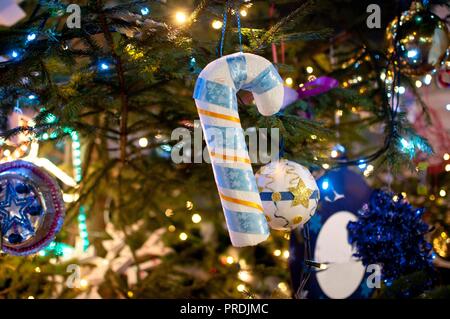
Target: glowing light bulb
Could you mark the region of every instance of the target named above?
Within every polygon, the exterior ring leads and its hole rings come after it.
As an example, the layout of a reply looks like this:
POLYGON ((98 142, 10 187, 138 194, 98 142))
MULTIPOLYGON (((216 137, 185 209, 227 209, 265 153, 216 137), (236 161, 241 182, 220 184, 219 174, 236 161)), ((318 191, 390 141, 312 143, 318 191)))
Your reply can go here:
POLYGON ((289 86, 293 85, 293 79, 290 77, 289 77, 285 79, 285 83, 289 86))
POLYGON ((332 158, 336 158, 338 156, 338 152, 336 150, 332 150, 331 155, 332 158))
POLYGON ((150 11, 148 7, 143 7, 142 9, 141 7, 141 11, 140 9, 142 15, 147 15, 151 12, 150 11))
POLYGON ((198 224, 196 223, 200 223, 202 219, 200 215, 198 214, 193 214, 192 217, 192 222, 198 224))
POLYGON ((322 188, 323 190, 327 190, 329 188, 329 184, 328 180, 324 180, 322 183, 322 188))
POLYGON ((330 167, 330 165, 326 163, 325 163, 321 166, 325 169, 329 169, 330 167))
POLYGON ((286 292, 288 288, 286 283, 285 282, 282 282, 278 283, 277 287, 283 292, 286 292))
POLYGON ((420 80, 416 80, 415 82, 415 86, 418 88, 422 87, 422 82, 420 80))
POLYGON ((283 257, 286 259, 288 259, 290 254, 288 250, 285 250, 283 253, 283 257))
POLYGON ((308 74, 312 74, 314 70, 313 67, 309 66, 306 67, 306 71, 308 74))
POLYGON ((168 228, 169 232, 174 232, 176 229, 177 228, 173 225, 170 225, 168 228))
POLYGON ((446 164, 445 169, 446 172, 449 172, 450 170, 450 164, 446 164))
POLYGON ((424 77, 424 82, 426 85, 430 85, 432 80, 432 75, 428 74, 424 77))
POLYGON ((446 153, 443 155, 443 159, 446 161, 450 159, 450 154, 446 153))
POLYGON ((143 137, 139 139, 138 142, 139 146, 142 148, 144 148, 148 146, 148 139, 144 137, 143 137))
POLYGON ((230 265, 234 263, 234 258, 231 256, 227 256, 226 260, 227 264, 231 264, 230 265))
POLYGON ((80 288, 85 289, 89 284, 89 282, 85 279, 81 279, 79 285, 80 283, 80 288))
POLYGON ((278 256, 276 257, 281 256, 281 250, 277 249, 276 250, 275 249, 273 253, 275 257, 276 256, 278 256))
POLYGON ((246 290, 246 286, 243 284, 239 284, 237 287, 237 291, 242 292, 244 292, 246 290))
POLYGON ((183 24, 187 21, 187 17, 186 13, 182 11, 177 11, 175 15, 175 19, 178 24, 183 24))
POLYGON ((448 104, 446 104, 446 110, 449 111, 450 111, 450 103, 448 104))
POLYGON ((135 295, 134 294, 132 291, 128 291, 127 294, 128 297, 131 298, 135 295))
POLYGON ((221 29, 223 25, 222 21, 218 20, 214 20, 211 25, 212 25, 213 29, 221 29))
POLYGON ((238 272, 238 276, 239 280, 246 282, 250 280, 250 276, 251 277, 249 272, 244 270, 242 270, 238 272))
POLYGON ((248 14, 247 10, 246 9, 242 9, 240 10, 240 14, 242 17, 246 17, 248 14))
POLYGON ((444 189, 442 189, 439 191, 439 195, 442 197, 445 197, 447 193, 446 192, 444 189))
POLYGON ((184 241, 187 240, 188 236, 185 232, 181 232, 179 236, 180 240, 184 241))
POLYGON ((36 39, 36 34, 34 33, 32 33, 27 36, 27 41, 32 41, 36 39))

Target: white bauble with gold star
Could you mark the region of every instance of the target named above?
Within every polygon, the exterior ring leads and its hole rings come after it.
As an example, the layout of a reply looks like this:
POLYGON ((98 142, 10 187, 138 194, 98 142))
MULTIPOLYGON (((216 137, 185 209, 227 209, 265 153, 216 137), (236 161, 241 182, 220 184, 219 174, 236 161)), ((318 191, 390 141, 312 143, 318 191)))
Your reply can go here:
POLYGON ((256 174, 257 183, 266 217, 271 228, 277 230, 289 231, 297 227, 306 223, 314 214, 317 207, 320 195, 315 179, 307 168, 294 162, 285 159, 281 159, 263 166, 256 174))

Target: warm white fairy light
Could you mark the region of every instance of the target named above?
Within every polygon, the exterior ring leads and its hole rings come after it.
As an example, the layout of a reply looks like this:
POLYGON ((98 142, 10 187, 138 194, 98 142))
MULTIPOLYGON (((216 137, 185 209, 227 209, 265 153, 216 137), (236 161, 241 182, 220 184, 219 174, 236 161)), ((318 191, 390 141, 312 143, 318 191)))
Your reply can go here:
POLYGON ((214 29, 219 30, 217 29, 221 29, 223 25, 222 21, 218 20, 213 20, 212 24, 211 24, 213 28, 214 29))
POLYGON ((187 20, 187 14, 185 12, 181 11, 177 11, 175 15, 175 19, 178 24, 184 24, 187 20))
POLYGON ((286 292, 288 289, 288 287, 286 283, 284 282, 279 282, 277 286, 279 290, 280 289, 282 292, 286 292))
POLYGON ((233 264, 234 262, 234 258, 231 256, 227 256, 226 260, 227 264, 233 264))
POLYGON ((239 280, 246 282, 248 282, 251 278, 251 276, 249 272, 245 270, 242 270, 238 272, 238 276, 239 280))
POLYGON ((416 80, 415 82, 415 86, 418 88, 422 87, 422 82, 420 80, 416 80))
POLYGON ((309 66, 306 67, 306 71, 308 74, 312 74, 314 71, 313 67, 309 66))
POLYGON ((450 159, 450 154, 446 153, 443 155, 443 159, 446 161, 450 159))
POLYGON ((244 292, 246 290, 246 286, 243 284, 239 284, 237 287, 237 291, 240 292, 244 292))
POLYGON ((293 85, 293 79, 290 77, 286 78, 285 81, 286 85, 291 86, 293 85))
POLYGON ((445 197, 447 193, 446 192, 444 189, 442 189, 439 191, 439 195, 442 197, 445 197))
POLYGON ((286 249, 283 253, 283 258, 288 259, 290 255, 289 251, 287 250, 286 249))
POLYGON ((184 241, 188 239, 188 235, 184 232, 182 232, 181 234, 180 232, 179 239, 183 241, 184 241))
POLYGON ((192 217, 192 222, 198 224, 196 223, 200 223, 202 219, 200 215, 196 213, 197 214, 193 214, 192 217))
POLYGON ((450 164, 446 164, 445 169, 446 172, 449 172, 450 170, 450 164))
POLYGON ((277 249, 276 250, 275 249, 273 253, 275 257, 276 256, 278 256, 276 257, 281 256, 281 250, 277 249))
POLYGON ((242 17, 246 17, 248 14, 247 10, 246 9, 242 9, 240 10, 240 14, 242 17))
POLYGON ((138 142, 139 146, 142 148, 144 148, 148 146, 148 139, 144 137, 143 137, 139 139, 138 142))

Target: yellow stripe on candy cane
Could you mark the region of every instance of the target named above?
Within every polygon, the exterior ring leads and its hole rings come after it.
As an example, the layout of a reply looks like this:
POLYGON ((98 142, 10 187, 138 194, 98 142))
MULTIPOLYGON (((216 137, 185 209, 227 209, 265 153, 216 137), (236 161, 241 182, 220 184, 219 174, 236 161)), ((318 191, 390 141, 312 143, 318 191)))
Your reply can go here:
POLYGON ((235 198, 231 197, 229 197, 221 193, 219 193, 220 196, 223 200, 238 204, 250 207, 255 208, 263 212, 263 208, 259 204, 252 202, 235 198))
POLYGON ((212 152, 210 152, 210 156, 218 158, 225 160, 236 162, 241 162, 250 164, 251 163, 250 159, 236 156, 230 156, 223 154, 212 152))
POLYGON ((198 108, 198 113, 200 113, 200 114, 212 117, 223 119, 231 121, 238 123, 240 123, 240 119, 232 116, 227 115, 209 111, 198 108))

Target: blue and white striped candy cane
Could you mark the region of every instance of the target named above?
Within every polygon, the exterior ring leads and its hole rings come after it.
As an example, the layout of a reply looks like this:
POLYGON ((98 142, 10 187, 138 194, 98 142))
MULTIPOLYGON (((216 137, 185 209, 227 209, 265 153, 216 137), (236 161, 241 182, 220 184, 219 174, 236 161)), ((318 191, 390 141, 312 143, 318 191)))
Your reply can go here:
POLYGON ((260 197, 249 157, 242 127, 239 118, 236 93, 241 89, 251 91, 254 97, 256 105, 260 113, 266 116, 271 115, 279 111, 283 102, 284 93, 283 82, 274 66, 266 59, 257 55, 239 52, 234 54, 224 56, 208 64, 200 74, 197 80, 193 96, 196 102, 203 130, 206 137, 208 149, 232 244, 237 247, 255 245, 267 239, 269 232, 268 225, 264 215, 260 197), (223 139, 218 137, 222 131, 223 139))

